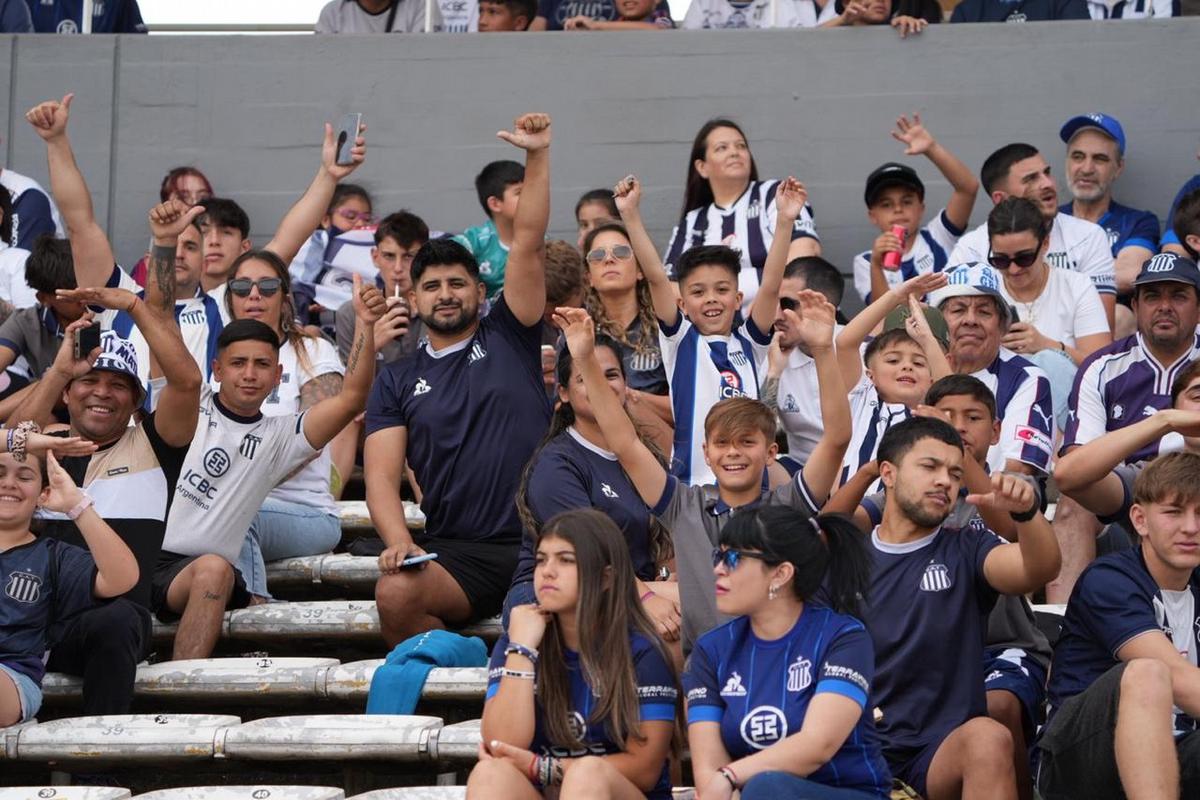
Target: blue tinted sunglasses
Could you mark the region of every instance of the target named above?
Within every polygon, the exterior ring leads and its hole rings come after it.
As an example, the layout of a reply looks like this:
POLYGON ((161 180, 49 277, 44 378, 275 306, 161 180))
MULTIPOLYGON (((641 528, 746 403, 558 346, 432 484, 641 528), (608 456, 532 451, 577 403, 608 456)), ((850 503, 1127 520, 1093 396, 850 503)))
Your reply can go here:
POLYGON ((727 570, 731 572, 737 568, 743 558, 748 558, 757 559, 765 563, 773 560, 767 555, 762 553, 742 551, 734 549, 728 549, 714 548, 712 552, 712 560, 714 568, 723 563, 727 570))

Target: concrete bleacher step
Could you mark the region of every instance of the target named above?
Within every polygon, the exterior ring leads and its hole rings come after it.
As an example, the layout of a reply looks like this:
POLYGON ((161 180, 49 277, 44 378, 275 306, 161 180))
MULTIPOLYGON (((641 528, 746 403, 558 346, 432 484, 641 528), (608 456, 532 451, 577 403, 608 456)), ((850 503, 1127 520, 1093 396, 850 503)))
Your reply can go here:
MULTIPOLYGON (((338 501, 339 516, 343 534, 373 534, 375 530, 366 502, 358 500, 338 501)), ((424 530, 426 519, 418 504, 410 501, 404 501, 405 519, 407 526, 410 530, 424 530)))
POLYGON ((5 728, 0 728, 0 761, 16 758, 16 744, 20 731, 27 727, 38 724, 37 718, 5 728))
POLYGON ((478 759, 478 747, 482 741, 481 720, 477 719, 444 726, 439 730, 432 745, 433 760, 469 765, 474 764, 478 759))
POLYGON ((241 718, 230 715, 206 714, 136 714, 70 718, 23 727, 17 734, 15 746, 9 756, 22 761, 44 761, 60 763, 115 760, 125 764, 212 759, 217 752, 219 735, 231 726, 241 725, 241 718))
POLYGON ((333 714, 266 718, 227 728, 221 736, 225 756, 232 759, 278 761, 309 760, 387 760, 391 762, 421 762, 431 760, 430 743, 443 722, 439 717, 408 715, 376 715, 333 714))
POLYGON ((273 593, 279 590, 307 588, 314 584, 323 584, 365 593, 372 593, 380 574, 377 558, 368 556, 355 556, 348 554, 324 554, 312 556, 298 557, 271 562, 266 565, 266 573, 269 587, 273 593))
MULTIPOLYGON (((485 667, 472 668, 434 668, 428 675, 421 694, 422 700, 450 701, 483 701, 487 684, 487 671, 485 667)), ((325 689, 327 697, 344 700, 365 702, 375 671, 385 662, 382 658, 342 664, 329 670, 326 680, 325 689)))
POLYGON ((16 786, 0 788, 0 800, 127 800, 131 794, 129 790, 121 787, 65 786, 16 786))
POLYGON ((344 791, 337 787, 282 785, 231 785, 229 786, 196 786, 157 790, 137 795, 138 800, 344 800, 344 791))

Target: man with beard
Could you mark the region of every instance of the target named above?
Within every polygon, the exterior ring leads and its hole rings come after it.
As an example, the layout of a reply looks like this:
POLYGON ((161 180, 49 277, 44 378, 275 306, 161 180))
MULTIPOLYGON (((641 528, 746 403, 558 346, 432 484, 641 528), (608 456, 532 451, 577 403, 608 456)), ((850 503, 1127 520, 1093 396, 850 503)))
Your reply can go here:
MULTIPOLYGON (((1134 283, 1133 311, 1137 322, 1137 332, 1093 353, 1079 368, 1069 404, 1072 412, 1065 432, 1062 454, 1096 439, 1106 433, 1128 426, 1171 406, 1171 391, 1173 382, 1192 360, 1200 358, 1200 335, 1196 332, 1200 315, 1200 271, 1192 260, 1172 253, 1161 253, 1146 261, 1134 283)), ((1056 513, 1055 530, 1063 550, 1063 570, 1048 589, 1049 602, 1066 603, 1079 573, 1096 557, 1095 537, 1100 524, 1073 502, 1069 507, 1070 521, 1059 519, 1056 513)), ((1157 455, 1161 447, 1157 440, 1129 455, 1124 462, 1132 465, 1157 455)), ((1066 504, 1060 502, 1059 513, 1066 504)))
POLYGON ((389 646, 428 630, 492 615, 499 611, 517 564, 522 529, 513 502, 522 471, 548 426, 551 411, 542 378, 541 355, 542 320, 545 309, 545 234, 548 222, 550 119, 541 113, 518 117, 512 131, 497 136, 527 152, 524 184, 516 213, 503 290, 485 319, 478 316, 486 291, 476 260, 466 248, 451 239, 426 242, 413 260, 408 302, 428 331, 427 346, 380 372, 367 407, 364 458, 367 500, 372 520, 386 546, 378 561, 382 574, 375 591, 383 635, 389 646), (405 525, 400 489, 406 458, 423 493, 422 507, 427 519, 425 535, 415 540, 405 525), (438 557, 409 569, 402 561, 427 553, 438 557))
POLYGON ((915 416, 889 429, 878 450, 879 472, 887 493, 880 523, 870 535, 873 561, 870 589, 863 617, 876 649, 876 673, 872 697, 882 715, 877 726, 885 756, 894 775, 930 800, 970 797, 1016 800, 1012 737, 1007 728, 987 716, 984 675, 984 623, 999 594, 1019 595, 1034 591, 1058 573, 1059 553, 1052 529, 1039 510, 1039 498, 1031 483, 1014 475, 992 474, 990 492, 968 494, 963 501, 1013 518, 1019 543, 1009 545, 988 529, 969 525, 954 529, 943 526, 959 498, 964 472, 962 439, 953 427, 939 419, 915 416))

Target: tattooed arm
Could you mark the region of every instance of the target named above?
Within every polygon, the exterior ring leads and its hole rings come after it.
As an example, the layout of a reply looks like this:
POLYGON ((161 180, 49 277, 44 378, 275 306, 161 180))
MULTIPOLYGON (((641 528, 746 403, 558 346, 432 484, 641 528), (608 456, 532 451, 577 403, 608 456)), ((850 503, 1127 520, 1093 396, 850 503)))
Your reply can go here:
POLYGON ((173 315, 177 292, 175 266, 179 235, 205 210, 202 206, 189 207, 180 200, 169 200, 151 209, 148 216, 153 239, 146 286, 145 301, 150 307, 160 310, 171 319, 173 315))
POLYGON ((300 390, 300 413, 309 410, 325 399, 337 396, 342 390, 344 380, 342 375, 335 372, 323 374, 311 379, 303 384, 300 390))

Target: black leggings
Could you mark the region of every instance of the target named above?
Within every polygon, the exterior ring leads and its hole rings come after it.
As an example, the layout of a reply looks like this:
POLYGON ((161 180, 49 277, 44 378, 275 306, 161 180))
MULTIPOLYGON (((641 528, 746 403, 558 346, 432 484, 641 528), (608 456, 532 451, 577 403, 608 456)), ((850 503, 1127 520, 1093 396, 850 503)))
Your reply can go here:
POLYGON ((151 640, 151 618, 147 609, 127 599, 118 598, 81 613, 64 623, 51 650, 47 666, 48 671, 65 673, 83 678, 83 712, 87 715, 128 714, 132 703, 137 664, 147 656, 151 640))

